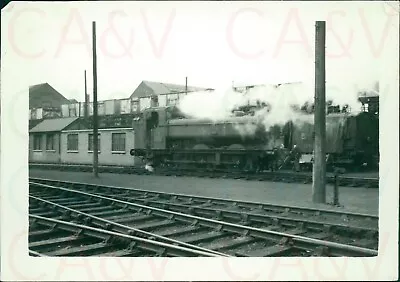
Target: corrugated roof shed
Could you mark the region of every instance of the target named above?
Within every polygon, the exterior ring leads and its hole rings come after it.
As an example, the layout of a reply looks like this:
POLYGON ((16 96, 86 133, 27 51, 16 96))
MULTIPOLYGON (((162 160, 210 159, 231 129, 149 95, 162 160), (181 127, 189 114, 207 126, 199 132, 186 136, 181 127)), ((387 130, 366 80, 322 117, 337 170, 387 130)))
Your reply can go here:
MULTIPOLYGON (((167 83, 147 81, 142 81, 132 94, 130 98, 138 98, 147 97, 153 95, 169 94, 176 93, 181 93, 185 92, 185 85, 180 85, 167 83)), ((192 86, 188 86, 187 89, 188 92, 199 91, 203 91, 208 89, 210 88, 196 87, 192 86)))
POLYGON ((49 132, 60 131, 64 129, 68 126, 73 122, 79 118, 77 117, 72 117, 70 118, 64 118, 46 119, 34 127, 29 131, 30 133, 49 132))

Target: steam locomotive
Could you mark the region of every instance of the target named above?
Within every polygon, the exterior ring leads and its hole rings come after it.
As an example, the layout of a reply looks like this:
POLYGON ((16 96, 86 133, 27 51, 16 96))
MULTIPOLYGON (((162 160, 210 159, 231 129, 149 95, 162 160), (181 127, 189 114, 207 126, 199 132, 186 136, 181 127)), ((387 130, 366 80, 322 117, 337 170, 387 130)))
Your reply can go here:
MULTIPOLYGON (((264 162, 263 167, 274 159, 272 156, 275 148, 279 148, 278 160, 282 167, 294 145, 298 147, 302 154, 302 163, 309 165, 312 161, 314 138, 313 118, 311 114, 301 122, 288 122, 282 125, 276 125, 267 128, 255 115, 243 112, 216 122, 205 119, 195 119, 186 117, 175 107, 167 108, 148 108, 132 122, 135 136, 135 148, 130 151, 131 156, 138 156, 151 161, 154 166, 170 166, 178 168, 234 169, 255 171, 260 168, 260 158, 264 162)), ((326 148, 328 168, 341 167, 359 169, 365 167, 377 167, 379 156, 379 119, 377 113, 363 112, 357 115, 340 112, 330 113, 326 117, 326 148)))

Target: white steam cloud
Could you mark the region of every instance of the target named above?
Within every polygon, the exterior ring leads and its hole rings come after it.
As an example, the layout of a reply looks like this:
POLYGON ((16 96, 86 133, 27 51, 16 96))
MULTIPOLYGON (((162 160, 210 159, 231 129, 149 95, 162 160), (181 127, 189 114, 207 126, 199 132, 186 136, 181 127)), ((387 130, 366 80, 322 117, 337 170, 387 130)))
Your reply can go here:
MULTIPOLYGON (((304 114, 295 109, 305 105, 306 103, 313 104, 314 98, 314 83, 306 82, 296 82, 292 83, 282 84, 280 86, 270 85, 262 85, 249 89, 243 93, 234 91, 231 87, 224 90, 219 89, 209 92, 200 92, 190 93, 179 101, 178 107, 183 113, 193 118, 207 119, 216 122, 225 120, 232 116, 232 110, 236 109, 241 106, 252 105, 256 105, 257 101, 268 104, 269 108, 263 108, 256 111, 254 115, 254 120, 258 123, 264 125, 267 129, 275 125, 283 125, 289 121, 296 123, 300 123, 313 120, 313 115, 304 114)), ((339 83, 332 84, 327 83, 326 88, 326 101, 332 100, 333 104, 341 107, 346 105, 350 106, 351 114, 358 114, 361 110, 361 104, 358 100, 359 91, 372 91, 374 86, 373 82, 363 86, 339 83)), ((251 131, 255 131, 255 125, 238 124, 237 127, 240 132, 247 135, 251 131)))

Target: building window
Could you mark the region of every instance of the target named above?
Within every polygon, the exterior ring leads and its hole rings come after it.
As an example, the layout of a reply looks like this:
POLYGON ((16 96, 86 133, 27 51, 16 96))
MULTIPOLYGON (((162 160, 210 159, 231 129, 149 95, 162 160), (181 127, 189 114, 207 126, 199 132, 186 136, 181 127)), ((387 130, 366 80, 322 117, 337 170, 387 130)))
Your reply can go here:
POLYGON ((170 105, 176 105, 178 101, 178 98, 167 98, 167 103, 168 107, 170 105))
POLYGON ((70 151, 78 151, 78 134, 68 134, 67 137, 67 150, 70 151))
POLYGON ((73 108, 69 108, 69 117, 76 117, 77 116, 76 113, 76 109, 74 106, 73 108))
MULTIPOLYGON (((93 142, 93 134, 88 134, 88 150, 89 152, 93 152, 94 145, 93 142)), ((100 134, 98 134, 98 152, 100 152, 100 147, 101 149, 100 143, 101 145, 100 141, 101 140, 100 138, 100 134)))
POLYGON ((31 118, 29 119, 34 120, 36 119, 36 109, 31 109, 30 112, 30 116, 31 118))
POLYGON ((98 111, 98 115, 105 115, 105 105, 103 101, 102 102, 98 102, 97 107, 98 111))
POLYGON ((153 96, 151 97, 150 106, 153 107, 158 107, 159 105, 159 101, 158 96, 153 96))
POLYGON ((138 111, 139 109, 139 101, 131 101, 131 111, 134 112, 138 111))
POLYGON ((41 145, 41 135, 34 135, 34 150, 42 150, 41 145))
POLYGON ((126 141, 125 143, 126 137, 126 133, 112 133, 112 151, 115 152, 125 152, 125 147, 126 141))
POLYGON ((54 134, 48 134, 46 137, 46 150, 55 150, 54 147, 54 134))
POLYGON ((114 107, 114 113, 116 114, 120 114, 121 112, 121 100, 115 100, 114 107))

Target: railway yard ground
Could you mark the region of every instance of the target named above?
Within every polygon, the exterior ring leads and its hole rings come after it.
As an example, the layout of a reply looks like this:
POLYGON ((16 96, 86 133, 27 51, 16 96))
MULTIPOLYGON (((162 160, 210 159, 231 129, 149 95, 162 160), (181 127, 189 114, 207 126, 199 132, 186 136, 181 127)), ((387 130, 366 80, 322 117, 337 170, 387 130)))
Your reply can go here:
MULTIPOLYGON (((29 169, 29 251, 32 256, 164 256, 172 257, 213 256, 265 257, 270 256, 377 256, 379 235, 378 226, 378 189, 357 187, 339 187, 341 206, 315 204, 311 202, 311 185, 250 180, 153 175, 102 173, 96 179, 91 172, 81 172, 29 169)), ((328 185, 328 199, 332 197, 332 186, 328 185)))
MULTIPOLYGON (((189 195, 254 202, 269 203, 302 207, 310 207, 322 209, 336 210, 375 215, 377 216, 379 212, 379 189, 366 188, 360 187, 339 187, 339 207, 335 207, 329 204, 325 205, 315 204, 311 202, 311 184, 270 182, 253 180, 204 178, 180 176, 182 177, 151 175, 137 175, 106 173, 101 173, 98 179, 94 178, 92 173, 86 172, 57 171, 53 170, 34 169, 30 168, 29 173, 30 177, 40 178, 114 186, 124 187, 169 193, 175 193, 189 195)), ((333 202, 333 185, 327 185, 327 203, 333 202)))

